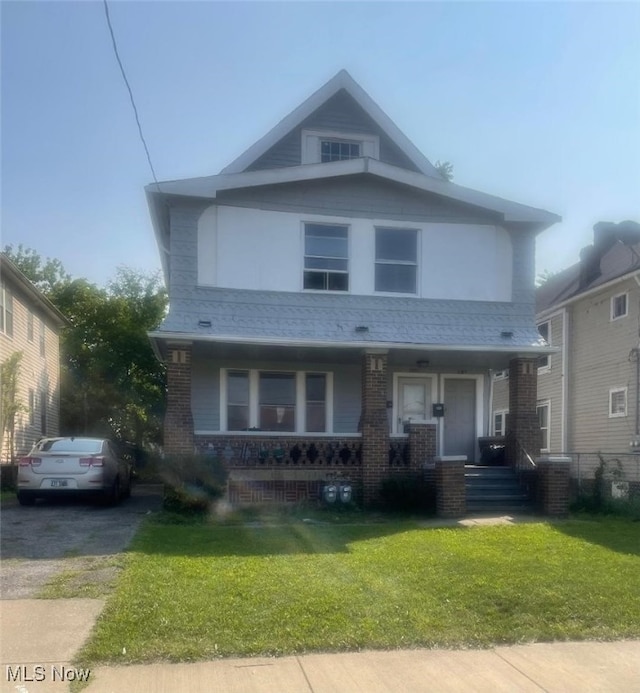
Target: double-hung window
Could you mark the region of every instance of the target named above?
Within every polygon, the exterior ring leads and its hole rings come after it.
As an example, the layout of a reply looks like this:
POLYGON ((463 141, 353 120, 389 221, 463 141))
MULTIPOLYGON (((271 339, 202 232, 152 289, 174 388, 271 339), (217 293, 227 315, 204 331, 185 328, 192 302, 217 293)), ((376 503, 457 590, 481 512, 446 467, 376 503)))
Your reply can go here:
POLYGON ((375 231, 375 291, 413 294, 417 293, 417 230, 413 229, 383 228, 379 227, 375 231))
POLYGON ((305 235, 304 278, 303 284, 304 289, 332 291, 348 291, 349 287, 348 252, 348 226, 344 225, 305 223, 305 235))
POLYGON ((264 371, 252 370, 226 370, 226 430, 231 431, 257 430, 271 432, 284 432, 299 433, 308 432, 323 433, 329 430, 331 378, 329 373, 264 371))
POLYGON ((507 431, 508 421, 509 414, 507 410, 494 411, 493 434, 495 436, 505 436, 507 431))
POLYGON ((623 317, 626 317, 628 313, 628 304, 627 293, 623 293, 613 296, 611 299, 611 321, 616 320, 623 317))
POLYGON ((248 371, 227 371, 227 429, 238 431, 247 429, 249 426, 249 375, 248 371))
POLYGON ((618 417, 623 417, 627 415, 627 387, 611 388, 609 394, 609 418, 618 417))
POLYGON ((540 430, 541 435, 540 438, 541 452, 549 452, 550 432, 550 402, 543 402, 537 404, 537 411, 540 430))
POLYGON ((10 291, 2 284, 0 284, 0 331, 10 337, 13 336, 14 327, 13 304, 13 297, 10 291))
POLYGON ((294 373, 259 372, 259 411, 258 426, 261 430, 270 431, 296 431, 296 377, 294 373))
POLYGON ((45 325, 44 320, 40 319, 39 326, 39 346, 40 356, 45 357, 45 325))
MULTIPOLYGON (((541 337, 546 341, 548 345, 551 345, 551 333, 550 322, 548 321, 542 323, 538 325, 538 331, 541 337)), ((545 355, 538 359, 538 369, 546 369, 550 368, 550 359, 549 355, 545 355)))

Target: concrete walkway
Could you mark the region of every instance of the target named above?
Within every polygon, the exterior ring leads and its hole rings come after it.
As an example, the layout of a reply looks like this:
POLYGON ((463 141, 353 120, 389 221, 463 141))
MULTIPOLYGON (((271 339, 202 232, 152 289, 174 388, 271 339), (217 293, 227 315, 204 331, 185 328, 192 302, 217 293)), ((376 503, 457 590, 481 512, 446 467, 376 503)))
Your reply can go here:
MULTIPOLYGON (((156 663, 148 665, 98 667, 90 672, 86 693, 192 693, 413 693, 429 692, 482 693, 544 691, 551 693, 621 692, 640 691, 640 640, 604 643, 556 643, 500 647, 489 650, 408 650, 330 654, 314 654, 276 658, 225 659, 187 664, 156 663)), ((80 599, 54 600, 0 600, 0 677, 0 691, 15 693, 45 693, 67 691, 70 681, 78 676, 70 661, 86 639, 103 605, 101 600, 80 599)))

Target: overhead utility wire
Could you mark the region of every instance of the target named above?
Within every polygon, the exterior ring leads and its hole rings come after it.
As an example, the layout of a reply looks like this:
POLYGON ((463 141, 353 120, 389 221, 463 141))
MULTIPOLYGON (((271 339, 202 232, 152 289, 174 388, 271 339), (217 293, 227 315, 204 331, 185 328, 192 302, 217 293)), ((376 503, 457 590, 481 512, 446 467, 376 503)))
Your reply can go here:
POLYGON ((129 94, 135 116, 140 138, 144 147, 149 165, 156 185, 159 190, 159 183, 152 163, 150 154, 143 132, 133 93, 130 85, 118 51, 116 40, 111 22, 107 0, 103 0, 106 18, 109 30, 116 59, 120 68, 121 73, 129 94))

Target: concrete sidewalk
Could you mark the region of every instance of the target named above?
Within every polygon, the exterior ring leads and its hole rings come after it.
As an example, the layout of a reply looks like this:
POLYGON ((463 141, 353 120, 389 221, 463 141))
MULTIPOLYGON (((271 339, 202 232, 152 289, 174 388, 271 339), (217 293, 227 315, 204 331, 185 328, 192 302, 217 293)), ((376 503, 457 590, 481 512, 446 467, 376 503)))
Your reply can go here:
MULTIPOLYGON (((279 658, 224 659, 186 664, 157 663, 146 665, 98 667, 91 671, 86 693, 272 693, 402 693, 547 691, 551 693, 620 692, 640 691, 640 641, 535 644, 495 648, 490 650, 408 650, 291 656, 279 658)), ((54 600, 0 600, 0 662, 0 690, 15 693, 57 693, 68 690, 69 682, 78 675, 70 662, 88 636, 103 605, 101 600, 80 599, 54 600)))
POLYGON ((142 666, 97 668, 92 674, 92 681, 85 693, 209 693, 218 691, 226 693, 452 693, 547 692, 552 693, 621 692, 640 691, 640 640, 611 643, 562 643, 501 647, 490 650, 449 651, 445 650, 412 650, 334 654, 318 654, 270 659, 266 658, 232 659, 190 664, 158 664, 142 666))

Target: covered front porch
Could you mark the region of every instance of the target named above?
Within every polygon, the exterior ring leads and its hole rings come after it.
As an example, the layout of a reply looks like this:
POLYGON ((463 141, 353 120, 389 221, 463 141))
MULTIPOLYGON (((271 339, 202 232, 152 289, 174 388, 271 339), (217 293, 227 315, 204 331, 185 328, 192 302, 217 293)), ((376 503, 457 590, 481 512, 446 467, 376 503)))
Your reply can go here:
POLYGON ((319 498, 323 484, 332 476, 350 480, 356 501, 366 506, 377 504, 384 481, 394 477, 419 478, 438 486, 440 514, 460 514, 464 497, 454 507, 442 497, 461 497, 460 481, 449 483, 451 469, 480 461, 479 438, 490 434, 490 388, 492 372, 510 367, 510 427, 507 433, 506 463, 518 469, 525 468, 539 455, 539 430, 536 411, 537 347, 523 353, 504 348, 427 348, 372 345, 325 346, 233 343, 195 338, 191 340, 166 340, 163 345, 168 375, 168 405, 165 424, 165 453, 188 454, 196 452, 224 460, 230 472, 229 501, 240 503, 276 501, 285 502, 319 498))

